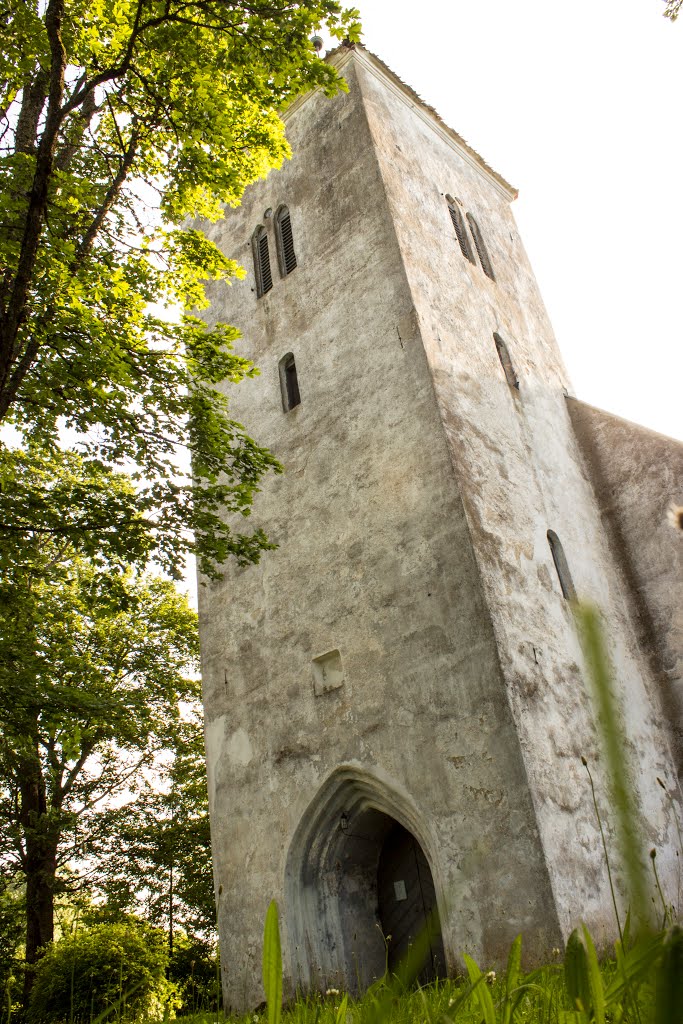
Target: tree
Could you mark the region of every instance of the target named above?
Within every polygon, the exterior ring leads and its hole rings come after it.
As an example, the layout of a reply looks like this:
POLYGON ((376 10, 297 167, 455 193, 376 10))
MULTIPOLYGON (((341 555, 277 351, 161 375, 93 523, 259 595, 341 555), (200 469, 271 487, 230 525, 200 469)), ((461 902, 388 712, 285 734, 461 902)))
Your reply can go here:
POLYGON ((55 450, 48 452, 34 442, 22 449, 5 448, 0 454, 0 577, 8 585, 16 576, 19 586, 18 595, 26 572, 36 575, 46 554, 48 564, 69 552, 79 551, 84 556, 123 565, 144 565, 155 547, 157 551, 166 541, 163 536, 156 541, 149 517, 150 507, 142 498, 127 475, 116 472, 97 460, 85 459, 74 452, 55 450))
POLYGON ((186 707, 175 748, 164 752, 163 764, 132 801, 119 808, 112 808, 111 828, 118 838, 109 855, 101 865, 100 891, 106 896, 106 904, 96 912, 111 916, 138 912, 149 922, 164 929, 168 944, 169 975, 175 982, 183 1001, 180 1014, 220 1007, 220 986, 218 974, 215 908, 203 735, 199 711, 193 715, 186 707))
MULTIPOLYGON (((4 741, 0 747, 0 867, 5 875, 14 869, 26 881, 26 962, 34 965, 53 936, 55 894, 84 882, 72 870, 85 862, 93 868, 114 842, 108 799, 129 797, 143 784, 145 770, 152 767, 159 752, 175 744, 182 720, 178 701, 197 702, 198 682, 189 672, 197 656, 196 615, 169 581, 137 575, 129 568, 103 558, 89 559, 74 553, 67 543, 35 535, 29 561, 0 582, 0 713, 4 741)), ((32 975, 27 971, 27 991, 32 975)))
POLYGON ((103 867, 102 889, 108 897, 108 907, 131 913, 143 906, 145 919, 166 929, 169 939, 169 953, 173 955, 175 934, 179 928, 187 935, 213 937, 215 930, 215 906, 211 854, 208 799, 203 734, 199 710, 185 709, 173 750, 165 750, 164 759, 153 779, 149 779, 133 801, 112 811, 112 827, 118 839, 103 867))
POLYGON ((676 20, 683 4, 683 0, 665 0, 666 4, 666 9, 663 16, 670 18, 672 21, 676 20))
POLYGON ((60 425, 77 432, 83 455, 101 465, 135 464, 141 522, 161 544, 160 558, 176 573, 184 550, 197 549, 202 569, 210 574, 231 553, 242 562, 255 561, 266 544, 263 533, 234 534, 220 513, 222 509, 247 515, 261 476, 278 464, 229 417, 226 399, 215 386, 222 380, 237 382, 256 371, 230 349, 239 332, 222 323, 209 331, 189 310, 205 306, 204 280, 227 281, 241 270, 185 220, 189 217, 218 218, 223 204, 236 205, 246 185, 280 164, 289 152, 278 110, 300 92, 318 86, 331 94, 340 86, 334 69, 319 59, 308 37, 325 21, 332 36, 357 35, 356 11, 343 11, 338 0, 49 0, 5 0, 0 11, 0 421, 11 422, 22 435, 51 450, 59 446, 60 425), (194 478, 178 481, 175 453, 179 443, 191 449, 194 478), (186 310, 179 323, 158 310, 160 303, 179 303, 186 310))

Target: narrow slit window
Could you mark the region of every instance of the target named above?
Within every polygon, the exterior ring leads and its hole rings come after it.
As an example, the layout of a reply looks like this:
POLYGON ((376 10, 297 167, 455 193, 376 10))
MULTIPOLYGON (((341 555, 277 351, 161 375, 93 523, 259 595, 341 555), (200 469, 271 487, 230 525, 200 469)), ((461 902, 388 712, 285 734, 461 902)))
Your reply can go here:
POLYGON ((564 598, 568 600, 576 600, 576 591, 564 550, 560 540, 556 533, 551 530, 547 530, 547 537, 561 588, 564 598))
POLYGON ((296 366, 293 353, 288 353, 280 360, 279 367, 281 391, 283 408, 286 413, 301 403, 296 366))
POLYGON ((495 280, 494 274, 490 260, 481 232, 477 223, 473 216, 467 212, 467 218, 475 245, 483 271, 491 280, 495 280))
POLYGON ((273 287, 268 240, 265 228, 261 225, 255 231, 252 237, 252 245, 257 291, 257 298, 264 295, 273 287))
POLYGON ((517 376, 512 363, 507 345, 498 333, 494 332, 493 336, 498 354, 508 385, 518 390, 519 388, 519 380, 517 376))
POLYGON ((290 214, 287 206, 281 206, 276 213, 275 224, 278 257, 281 275, 286 276, 292 272, 297 266, 297 260, 294 247, 293 237, 290 214))
POLYGON ((458 242, 463 256, 474 264, 475 262, 473 251, 469 239, 463 217, 458 205, 457 201, 450 196, 446 196, 449 212, 458 242))

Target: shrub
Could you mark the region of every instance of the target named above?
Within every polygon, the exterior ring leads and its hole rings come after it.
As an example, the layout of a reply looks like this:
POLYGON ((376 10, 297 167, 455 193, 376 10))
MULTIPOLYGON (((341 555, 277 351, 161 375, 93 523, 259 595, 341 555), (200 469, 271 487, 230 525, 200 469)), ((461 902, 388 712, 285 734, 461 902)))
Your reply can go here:
POLYGON ((99 924, 66 937, 50 946, 37 966, 28 1011, 28 1021, 32 1024, 54 1024, 67 1021, 74 1024, 86 1024, 109 1009, 113 1020, 131 1020, 141 1015, 150 1020, 159 1020, 175 1001, 174 988, 164 977, 169 962, 162 932, 143 925, 119 924, 99 924))
POLYGON ((182 1015, 204 1011, 219 1011, 221 1004, 220 981, 217 962, 218 952, 216 945, 195 936, 189 936, 181 932, 176 932, 169 968, 169 977, 176 984, 180 1001, 178 1012, 182 1015))

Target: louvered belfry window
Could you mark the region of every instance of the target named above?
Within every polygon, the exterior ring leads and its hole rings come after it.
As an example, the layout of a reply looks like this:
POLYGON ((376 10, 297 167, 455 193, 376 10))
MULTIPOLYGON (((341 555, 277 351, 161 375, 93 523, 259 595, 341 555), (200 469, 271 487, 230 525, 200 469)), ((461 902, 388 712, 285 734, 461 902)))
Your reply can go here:
POLYGON ((474 264, 475 263, 474 256, 465 225, 463 217, 456 200, 449 196, 446 196, 448 207, 455 232, 462 253, 464 257, 474 264))
POLYGON ((291 221, 289 210, 286 206, 281 206, 276 213, 275 225, 280 271, 283 277, 291 273, 297 267, 297 259, 295 254, 291 221))
POLYGON ((252 245, 257 291, 257 296, 261 297, 271 289, 273 285, 267 233, 263 226, 258 226, 252 237, 252 245))
POLYGON ((499 358, 508 384, 512 387, 519 389, 519 381, 512 362, 507 345, 498 333, 494 332, 493 335, 499 358))
POLYGON ((484 272, 491 280, 495 280, 493 270, 487 250, 477 222, 471 214, 467 212, 467 218, 482 268, 484 272))

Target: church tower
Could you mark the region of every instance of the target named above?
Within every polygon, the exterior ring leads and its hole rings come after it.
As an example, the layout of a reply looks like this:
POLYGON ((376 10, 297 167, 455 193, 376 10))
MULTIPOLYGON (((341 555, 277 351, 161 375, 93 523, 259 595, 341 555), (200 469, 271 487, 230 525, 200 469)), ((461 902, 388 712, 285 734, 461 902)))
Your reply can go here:
MULTIPOLYGON (((248 273, 245 281, 213 290, 210 316, 239 326, 261 376, 230 391, 233 415, 281 460, 285 473, 266 482, 254 517, 278 546, 256 566, 227 570, 225 580, 200 586, 200 616, 211 817, 224 987, 228 1004, 239 1009, 259 1002, 261 941, 265 912, 272 897, 280 906, 286 985, 364 987, 398 959, 429 919, 431 952, 423 976, 457 970, 463 949, 488 966, 499 964, 520 931, 529 960, 547 956, 584 919, 600 943, 613 937, 613 912, 583 756, 594 766, 601 803, 607 792, 571 599, 576 594, 601 608, 621 694, 647 847, 656 846, 665 886, 675 875, 675 825, 657 775, 673 790, 677 668, 662 682, 657 652, 644 648, 627 571, 618 559, 574 417, 591 418, 585 407, 572 412, 569 381, 511 211, 515 191, 378 59, 359 46, 340 48, 332 57, 349 88, 331 101, 318 92, 299 99, 286 115, 293 160, 248 191, 240 208, 205 230, 248 273)), ((667 634, 657 651, 674 649, 677 638, 667 634)))

